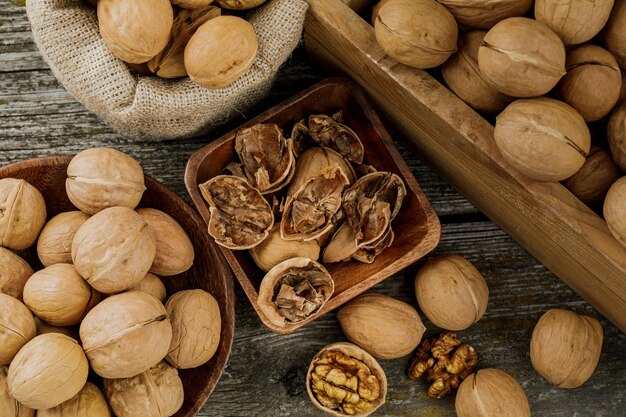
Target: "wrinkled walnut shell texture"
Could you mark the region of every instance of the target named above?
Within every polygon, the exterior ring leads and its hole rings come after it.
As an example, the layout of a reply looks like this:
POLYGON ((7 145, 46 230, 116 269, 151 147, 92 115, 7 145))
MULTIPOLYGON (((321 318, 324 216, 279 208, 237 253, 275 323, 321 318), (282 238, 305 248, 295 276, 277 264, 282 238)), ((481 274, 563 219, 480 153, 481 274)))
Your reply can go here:
POLYGON ((614 0, 604 0, 582 1, 570 0, 562 1, 536 0, 534 10, 536 19, 544 23, 549 27, 561 38, 565 45, 569 45, 580 44, 590 40, 601 31, 607 22, 614 4, 614 0))
POLYGON ((584 164, 579 171, 563 183, 565 187, 584 203, 589 206, 594 206, 602 203, 611 185, 623 175, 620 169, 613 160, 610 152, 599 147, 592 146, 589 154, 584 164))
POLYGON ((531 417, 530 410, 527 398, 523 390, 516 380, 506 373, 496 369, 482 369, 466 378, 460 386, 456 395, 455 408, 458 417, 531 417))
POLYGON ((88 220, 90 216, 80 211, 72 211, 59 214, 51 219, 43 228, 37 242, 37 253, 40 260, 44 266, 48 266, 59 263, 72 263, 71 252, 72 241, 79 228, 88 220))
POLYGON ((166 298, 166 289, 163 283, 159 277, 151 273, 148 273, 145 278, 141 280, 138 284, 130 289, 130 291, 141 291, 147 293, 151 295, 163 303, 165 302, 166 298))
POLYGON ((37 417, 111 417, 108 405, 100 389, 88 381, 78 394, 69 400, 51 409, 41 410, 37 410, 37 417))
POLYGON ((28 308, 20 301, 8 295, 0 293, 0 365, 6 365, 10 364, 15 356, 26 343, 35 337, 36 333, 36 325, 32 314, 28 308))
POLYGON ((8 249, 0 247, 0 293, 6 294, 18 299, 21 300, 23 295, 23 289, 27 281, 33 273, 33 270, 27 262, 19 256, 8 249))
POLYGON ((614 160, 621 169, 626 173, 626 102, 619 105, 613 112, 609 120, 608 129, 608 141, 612 156, 614 160))
POLYGON ((25 250, 34 244, 46 220, 47 214, 45 202, 40 192, 34 187, 24 180, 9 178, 0 179, 0 245, 14 250, 25 250))
POLYGON ((611 186, 605 199, 603 210, 604 215, 608 228, 617 241, 626 247, 626 177, 622 177, 611 186))
POLYGON ((0 366, 0 408, 7 417, 34 417, 37 411, 26 407, 18 402, 10 396, 6 380, 8 371, 8 366, 0 366))
POLYGON ((454 16, 460 25, 467 29, 489 29, 500 21, 510 17, 523 16, 530 9, 533 4, 533 0, 439 0, 439 2, 448 8, 454 16))

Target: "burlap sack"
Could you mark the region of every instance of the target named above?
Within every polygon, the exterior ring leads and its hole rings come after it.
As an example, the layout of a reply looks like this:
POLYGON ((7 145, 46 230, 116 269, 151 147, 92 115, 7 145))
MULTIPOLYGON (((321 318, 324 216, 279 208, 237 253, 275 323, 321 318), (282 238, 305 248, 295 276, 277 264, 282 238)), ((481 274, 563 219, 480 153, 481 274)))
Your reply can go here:
POLYGON ((132 74, 123 63, 110 53, 99 34, 95 11, 84 4, 83 0, 26 0, 26 7, 35 40, 44 58, 61 84, 81 103, 121 133, 132 138, 159 140, 190 137, 204 133, 235 115, 243 112, 266 95, 270 88, 279 67, 284 63, 298 43, 301 35, 307 4, 306 0, 272 0, 251 13, 249 19, 256 31, 259 42, 258 56, 252 67, 243 77, 227 88, 214 90, 204 88, 187 79, 167 80, 152 76, 137 76, 132 74))

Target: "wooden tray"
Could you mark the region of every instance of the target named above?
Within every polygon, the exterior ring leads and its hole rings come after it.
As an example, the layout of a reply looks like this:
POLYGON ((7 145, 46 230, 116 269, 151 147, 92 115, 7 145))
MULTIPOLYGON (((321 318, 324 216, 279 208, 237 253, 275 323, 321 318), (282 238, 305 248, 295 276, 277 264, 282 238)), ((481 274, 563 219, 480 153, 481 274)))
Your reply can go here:
MULTIPOLYGON (((377 44, 372 26, 347 5, 351 0, 309 0, 310 7, 305 24, 305 44, 312 61, 331 71, 349 75, 366 90, 393 127, 401 133, 400 137, 446 180, 524 247, 619 328, 626 333, 626 250, 610 234, 605 222, 560 184, 533 181, 519 174, 504 161, 494 142, 492 125, 426 72, 400 64, 387 56, 377 44)), ((352 0, 353 7, 365 10, 376 1, 352 0)))
POLYGON ((232 251, 225 248, 221 249, 261 320, 272 332, 284 334, 290 333, 358 295, 426 255, 437 246, 441 233, 439 221, 423 192, 360 88, 346 79, 331 79, 322 82, 262 114, 203 148, 193 155, 188 162, 185 175, 185 181, 189 194, 207 224, 210 217, 209 208, 199 192, 198 185, 219 174, 227 164, 237 158, 234 148, 234 138, 239 129, 259 123, 275 123, 286 132, 290 132, 294 123, 312 114, 331 114, 341 109, 347 125, 353 128, 364 144, 366 161, 378 169, 397 173, 407 184, 407 194, 400 211, 393 223, 396 236, 392 246, 379 255, 373 264, 365 264, 354 261, 327 265, 335 283, 335 291, 332 297, 318 313, 304 321, 282 329, 269 322, 257 304, 259 286, 265 273, 257 267, 247 251, 232 251))
MULTIPOLYGON (((167 289, 168 297, 177 291, 195 288, 203 289, 211 293, 219 303, 222 323, 220 343, 215 354, 209 362, 197 368, 178 371, 184 386, 184 403, 174 417, 193 417, 203 406, 218 383, 229 357, 233 340, 235 324, 235 302, 234 287, 231 273, 222 255, 208 234, 202 220, 194 210, 175 193, 153 178, 146 175, 145 180, 147 189, 138 207, 152 207, 165 212, 174 218, 186 232, 194 245, 195 253, 195 261, 191 269, 179 275, 161 278, 167 289)), ((67 197, 65 186, 68 165, 72 156, 53 156, 22 161, 0 168, 0 178, 17 178, 24 179, 37 188, 45 198, 48 215, 48 219, 62 212, 76 210, 67 197)), ((36 271, 42 268, 36 253, 37 248, 33 247, 20 253, 36 271)))

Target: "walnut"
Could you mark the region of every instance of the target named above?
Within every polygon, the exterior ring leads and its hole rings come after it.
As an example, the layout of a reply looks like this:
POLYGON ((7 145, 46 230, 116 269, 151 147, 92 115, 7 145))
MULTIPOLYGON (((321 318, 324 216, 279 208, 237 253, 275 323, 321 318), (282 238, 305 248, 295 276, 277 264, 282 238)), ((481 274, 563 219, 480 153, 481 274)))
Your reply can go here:
POLYGON ((459 387, 462 381, 472 373, 478 361, 478 355, 472 346, 460 342, 455 333, 445 333, 436 338, 426 339, 420 345, 415 353, 408 370, 409 379, 416 380, 426 373, 426 381, 431 383, 428 392, 428 396, 434 399, 440 399, 459 387))
POLYGON ((19 256, 8 249, 0 247, 0 293, 6 294, 21 300, 23 296, 23 289, 27 281, 33 273, 33 270, 27 262, 19 256))
POLYGON ((196 368, 208 362, 214 355, 219 345, 221 329, 221 323, 220 306, 212 295, 205 291, 198 289, 181 291, 170 297, 165 306, 171 322, 173 331, 172 339, 166 360, 176 368, 181 369, 196 368))
POLYGON ((619 243, 626 247, 626 175, 616 181, 609 190, 605 199, 603 207, 603 212, 608 228, 611 233, 619 243))
POLYGON ((311 178, 330 166, 337 164, 344 175, 348 178, 349 184, 353 184, 356 179, 356 174, 354 169, 350 163, 343 156, 333 149, 326 147, 313 147, 303 152, 298 158, 296 162, 296 168, 294 176, 289 185, 287 195, 291 196, 306 182, 311 178))
POLYGON ((89 370, 89 365, 84 352, 76 340, 60 333, 50 333, 37 336, 27 343, 17 354, 9 367, 7 381, 10 395, 29 408, 38 409, 45 409, 54 407, 74 397, 86 383, 89 370))
POLYGON ((45 202, 41 193, 33 186, 23 179, 5 178, 0 180, 0 245, 14 250, 25 250, 34 244, 46 220, 47 214, 45 202))
POLYGON ((59 263, 72 263, 71 252, 72 241, 79 228, 89 219, 89 215, 80 211, 70 211, 58 215, 52 218, 43 228, 37 242, 37 253, 40 260, 44 266, 48 266, 59 263))
POLYGON ((141 208, 136 211, 147 223, 149 227, 153 230, 156 240, 156 255, 149 271, 160 276, 170 276, 179 274, 188 270, 192 267, 194 260, 194 247, 185 230, 181 227, 177 221, 167 214, 159 210, 150 208, 141 208))
POLYGON ((166 289, 163 283, 158 276, 151 273, 148 273, 136 286, 132 287, 129 291, 140 291, 145 292, 153 296, 159 300, 159 301, 164 302, 166 298, 166 289))
POLYGON ((455 399, 455 408, 457 417, 488 417, 499 416, 531 417, 529 403, 523 390, 517 381, 505 372, 495 369, 481 369, 476 373, 469 376, 461 383, 455 399))
POLYGON ((89 382, 87 382, 80 392, 69 400, 55 407, 44 410, 38 410, 37 417, 111 417, 108 405, 104 396, 97 386, 89 382))
POLYGON ((317 313, 331 296, 334 291, 334 282, 329 272, 319 263, 307 258, 292 258, 280 263, 271 269, 264 277, 259 288, 258 303, 259 307, 265 316, 275 325, 285 327, 291 324, 300 322, 317 313))
POLYGON ((26 343, 35 337, 36 333, 36 325, 32 314, 28 308, 20 301, 8 295, 0 293, 0 365, 6 364, 10 364, 14 357, 26 343))
POLYGON ((140 163, 133 158, 119 151, 109 148, 91 148, 78 153, 70 162, 67 169, 66 191, 70 200, 77 208, 86 213, 92 215, 108 207, 121 206, 133 209, 139 204, 145 190, 144 175, 140 163))
POLYGON ((626 69, 626 2, 618 0, 614 4, 611 14, 604 29, 602 37, 606 47, 616 58, 622 69, 626 69))
POLYGON ((364 417, 372 413, 385 402, 387 387, 387 381, 383 370, 373 357, 357 346, 349 343, 337 343, 324 348, 312 359, 307 376, 307 390, 312 401, 317 408, 335 416, 351 415, 364 417))
POLYGON ((221 7, 226 9, 243 10, 253 8, 258 6, 266 2, 268 0, 216 0, 216 3, 221 7))
POLYGON ((563 183, 565 187, 584 203, 589 206, 593 206, 601 204, 604 200, 606 195, 612 184, 620 178, 622 174, 620 169, 613 159, 609 151, 596 146, 592 146, 585 162, 579 171, 563 183))
POLYGON ((267 272, 276 265, 288 259, 296 257, 304 257, 317 261, 320 253, 320 246, 316 240, 306 241, 287 241, 281 237, 279 225, 275 224, 272 229, 268 237, 256 247, 250 249, 250 253, 253 259, 259 268, 265 272, 267 272))
POLYGON ((359 164, 363 163, 364 153, 364 148, 362 143, 357 134, 350 128, 342 123, 342 113, 338 112, 332 116, 322 115, 310 115, 308 121, 308 128, 306 133, 313 141, 319 145, 333 149, 349 161, 359 164))
POLYGON ((232 249, 249 249, 258 245, 267 237, 274 223, 274 216, 271 207, 258 190, 254 188, 244 179, 230 175, 219 175, 198 186, 204 198, 210 206, 210 219, 208 229, 209 233, 219 245, 232 249))
POLYGON ((295 172, 295 158, 292 141, 284 138, 282 131, 276 124, 259 124, 238 131, 235 140, 235 149, 242 163, 244 173, 250 184, 264 194, 269 194, 280 190, 290 182, 295 172))
POLYGON ((36 412, 37 411, 26 407, 11 397, 9 393, 6 379, 7 379, 8 366, 0 366, 0 409, 4 413, 3 416, 12 417, 35 417, 36 412))
POLYGON ((332 165, 307 181, 287 200, 280 225, 281 237, 287 240, 311 240, 319 238, 334 227, 333 219, 335 214, 340 210, 343 190, 347 186, 349 181, 338 165, 332 165))

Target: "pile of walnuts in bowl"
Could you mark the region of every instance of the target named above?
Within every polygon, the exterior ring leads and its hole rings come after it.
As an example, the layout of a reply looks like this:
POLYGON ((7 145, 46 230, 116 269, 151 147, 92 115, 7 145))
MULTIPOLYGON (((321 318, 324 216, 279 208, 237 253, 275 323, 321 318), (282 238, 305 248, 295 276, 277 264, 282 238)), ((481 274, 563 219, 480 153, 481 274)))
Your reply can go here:
POLYGON ((610 232, 622 245, 626 245, 626 108, 623 72, 626 67, 626 2, 619 0, 578 1, 528 0, 463 1, 453 0, 381 0, 374 9, 373 22, 377 41, 387 54, 403 64, 424 69, 440 66, 442 78, 451 91, 480 113, 498 114, 495 124, 495 142, 505 161, 526 177, 539 181, 561 181, 578 199, 592 208, 601 207, 610 232))
POLYGON ((212 295, 200 289, 179 291, 166 299, 166 289, 160 277, 169 277, 188 271, 194 263, 194 248, 183 228, 168 214, 152 208, 136 208, 145 190, 143 171, 139 163, 129 156, 110 148, 94 148, 78 153, 67 167, 66 191, 70 201, 80 210, 61 213, 47 221, 46 203, 41 193, 24 179, 0 179, 0 410, 8 415, 40 416, 71 415, 110 416, 109 406, 118 417, 145 415, 170 417, 183 405, 183 386, 177 370, 197 367, 209 361, 216 351, 220 341, 221 321, 219 305, 212 295), (23 250, 35 245, 43 269, 34 272, 30 265, 13 251, 23 250), (103 389, 87 381, 90 370, 103 379, 103 389))
POLYGON ((258 44, 254 28, 247 20, 231 13, 256 7, 268 0, 200 0, 89 0, 91 4, 96 6, 99 29, 104 42, 113 55, 125 62, 134 70, 143 74, 154 74, 162 78, 177 78, 189 76, 191 80, 206 88, 223 88, 233 83, 249 70, 257 56, 258 44))

